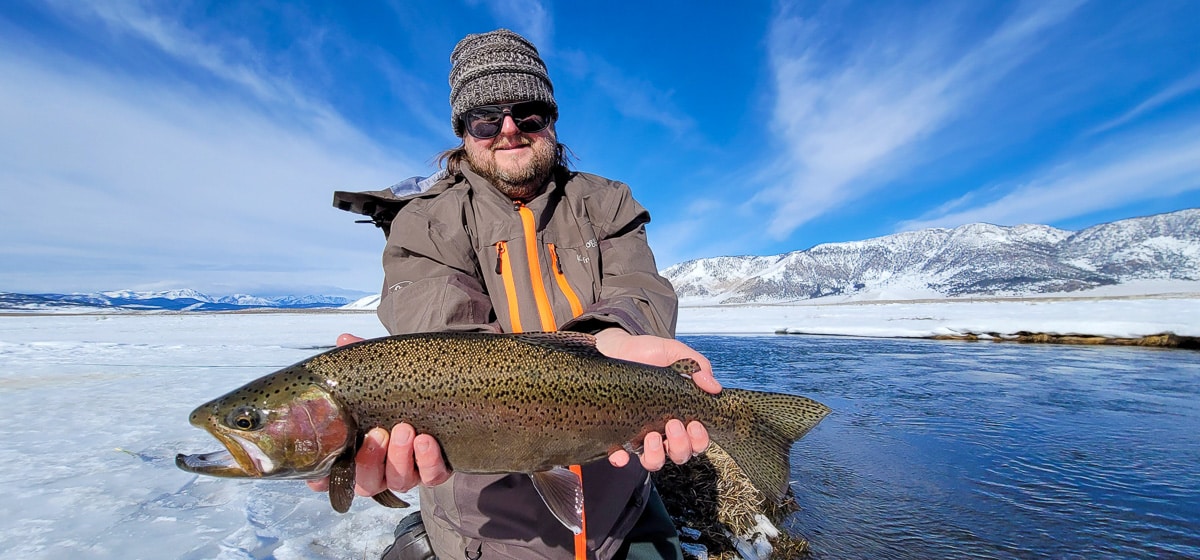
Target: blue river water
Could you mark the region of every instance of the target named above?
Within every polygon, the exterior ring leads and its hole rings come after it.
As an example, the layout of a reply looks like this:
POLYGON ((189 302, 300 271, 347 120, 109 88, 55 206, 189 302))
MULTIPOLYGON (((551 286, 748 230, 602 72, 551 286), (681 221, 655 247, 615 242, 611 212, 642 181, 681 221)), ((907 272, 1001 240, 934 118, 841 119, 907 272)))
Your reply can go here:
POLYGON ((714 361, 718 377, 727 385, 807 395, 831 407, 834 412, 791 450, 793 487, 801 510, 784 520, 786 529, 810 540, 813 558, 1200 558, 1200 354, 1193 351, 1134 348, 1034 345, 776 335, 772 336, 692 336, 680 337, 714 361))

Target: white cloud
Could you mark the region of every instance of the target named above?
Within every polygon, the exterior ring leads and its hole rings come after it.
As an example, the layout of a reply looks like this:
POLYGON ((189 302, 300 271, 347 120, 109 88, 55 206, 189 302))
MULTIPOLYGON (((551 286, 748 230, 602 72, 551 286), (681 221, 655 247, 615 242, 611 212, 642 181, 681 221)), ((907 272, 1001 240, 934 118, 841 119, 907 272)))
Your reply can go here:
POLYGON ((542 2, 535 0, 467 0, 472 5, 485 4, 489 11, 500 25, 510 28, 530 40, 539 50, 543 57, 553 51, 553 31, 552 18, 550 12, 542 2))
POLYGON ((897 231, 937 227, 954 227, 968 223, 983 222, 1001 225, 1014 225, 1022 223, 1049 223, 1152 198, 1166 197, 1189 191, 1200 190, 1200 126, 1191 126, 1168 132, 1150 133, 1124 138, 1048 171, 1043 176, 1006 190, 1004 194, 988 202, 974 195, 969 201, 954 201, 918 219, 898 224, 897 231))
POLYGON ((609 99, 614 110, 625 117, 658 124, 679 137, 695 129, 695 120, 679 109, 672 90, 660 88, 648 80, 630 75, 598 56, 578 51, 562 54, 562 59, 566 61, 569 71, 588 81, 609 99))
POLYGON ((1020 9, 988 35, 973 43, 949 36, 952 29, 958 29, 953 14, 919 19, 919 26, 907 21, 861 30, 859 37, 841 38, 846 44, 831 45, 829 22, 795 16, 786 6, 772 24, 769 45, 776 97, 774 116, 785 151, 777 167, 788 170, 749 201, 752 206, 766 206, 770 215, 769 234, 781 239, 811 219, 865 196, 920 161, 920 143, 968 109, 971 101, 1039 49, 1039 34, 1066 18, 1076 5, 1069 3, 1020 9))
POLYGON ((141 3, 126 1, 100 2, 72 2, 68 0, 55 0, 50 3, 64 16, 82 21, 86 25, 101 24, 114 34, 132 37, 145 42, 177 60, 197 67, 210 75, 231 83, 268 103, 284 103, 326 115, 330 111, 320 103, 315 103, 294 88, 288 81, 252 64, 256 58, 253 52, 237 52, 248 48, 237 40, 219 45, 207 42, 191 30, 175 21, 145 10, 141 3))
POLYGON ((0 252, 7 261, 0 282, 6 289, 29 289, 32 281, 43 289, 112 289, 173 279, 179 287, 234 286, 300 286, 333 285, 374 291, 379 280, 378 254, 383 237, 371 227, 352 224, 353 217, 331 207, 333 189, 376 189, 423 169, 377 143, 331 111, 286 111, 274 118, 240 96, 202 92, 180 84, 163 84, 130 78, 71 59, 27 50, 20 59, 5 48, 0 55, 0 130, 0 183, 6 203, 0 206, 0 252))
POLYGON ((1091 130, 1093 134, 1102 132, 1119 127, 1132 121, 1146 113, 1150 112, 1188 94, 1200 89, 1200 70, 1171 84, 1159 91, 1120 116, 1102 124, 1091 130))

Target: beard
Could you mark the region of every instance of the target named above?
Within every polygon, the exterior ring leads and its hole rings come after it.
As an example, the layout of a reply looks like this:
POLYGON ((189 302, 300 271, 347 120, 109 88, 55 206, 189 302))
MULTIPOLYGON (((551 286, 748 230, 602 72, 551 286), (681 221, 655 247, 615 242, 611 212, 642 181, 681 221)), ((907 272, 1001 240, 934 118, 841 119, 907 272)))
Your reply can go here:
POLYGON ((501 144, 499 139, 482 154, 474 154, 468 149, 467 160, 472 170, 490 182, 499 190, 513 200, 528 200, 537 195, 548 181, 557 160, 557 140, 552 134, 541 138, 533 139, 523 137, 501 144), (517 169, 502 169, 496 164, 495 154, 496 150, 515 146, 530 146, 532 150, 532 158, 527 164, 517 169))

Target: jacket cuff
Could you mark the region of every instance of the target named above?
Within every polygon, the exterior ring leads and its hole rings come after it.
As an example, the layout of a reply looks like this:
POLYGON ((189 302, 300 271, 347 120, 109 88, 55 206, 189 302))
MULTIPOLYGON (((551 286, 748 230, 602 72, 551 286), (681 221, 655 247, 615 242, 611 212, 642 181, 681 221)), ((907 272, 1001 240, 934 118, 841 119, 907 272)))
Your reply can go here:
POLYGON ((587 333, 593 335, 605 329, 615 327, 620 328, 633 335, 644 335, 649 333, 636 320, 623 310, 617 309, 608 309, 600 311, 587 312, 562 325, 561 330, 587 333))

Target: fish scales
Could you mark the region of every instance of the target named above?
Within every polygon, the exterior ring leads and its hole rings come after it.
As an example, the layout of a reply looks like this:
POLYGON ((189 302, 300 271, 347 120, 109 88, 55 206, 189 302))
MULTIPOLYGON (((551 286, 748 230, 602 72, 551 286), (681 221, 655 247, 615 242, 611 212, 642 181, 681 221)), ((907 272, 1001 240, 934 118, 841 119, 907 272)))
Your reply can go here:
MULTIPOLYGON (((190 472, 228 477, 307 478, 330 477, 330 501, 336 510, 345 512, 353 499, 354 455, 368 429, 406 422, 437 439, 451 470, 468 473, 529 473, 555 517, 577 532, 582 512, 570 496, 582 495, 577 480, 562 467, 599 460, 616 449, 637 447, 650 431, 662 432, 669 418, 703 422, 713 440, 726 450, 757 488, 770 500, 780 502, 788 487, 790 446, 829 413, 828 407, 801 396, 732 389, 710 396, 685 376, 700 371, 695 360, 683 359, 665 368, 603 357, 590 335, 564 332, 515 334, 427 333, 378 338, 333 349, 261 378, 195 409, 190 422, 211 432, 227 449, 216 453, 176 456, 177 466, 190 472)), ((386 491, 372 497, 390 508, 408 504, 386 491)))
POLYGON ((472 473, 520 472, 595 461, 627 443, 639 442, 649 431, 661 431, 668 419, 705 420, 715 426, 736 425, 733 411, 672 370, 606 358, 589 348, 566 346, 568 351, 536 342, 537 338, 450 335, 392 338, 377 344, 355 346, 319 356, 298 365, 337 382, 333 390, 353 411, 360 426, 391 426, 401 421, 411 423, 418 433, 432 434, 439 441, 453 470, 472 473))

